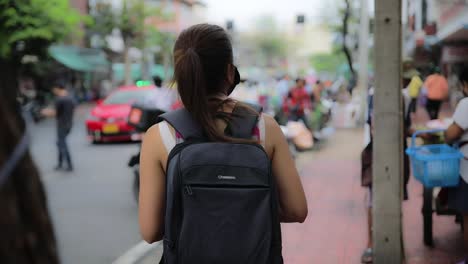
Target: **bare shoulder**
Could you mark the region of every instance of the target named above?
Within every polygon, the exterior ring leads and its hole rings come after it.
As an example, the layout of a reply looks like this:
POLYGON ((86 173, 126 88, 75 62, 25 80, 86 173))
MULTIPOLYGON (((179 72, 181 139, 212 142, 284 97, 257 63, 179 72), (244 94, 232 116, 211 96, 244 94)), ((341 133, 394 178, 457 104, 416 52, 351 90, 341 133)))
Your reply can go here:
POLYGON ((143 136, 142 143, 142 147, 141 151, 143 155, 148 154, 154 157, 159 159, 162 155, 160 154, 163 154, 163 149, 161 148, 162 144, 162 140, 160 130, 160 126, 159 124, 155 124, 149 128, 143 136))
POLYGON ((159 139, 160 141, 160 131, 159 124, 154 124, 156 125, 151 126, 146 132, 143 137, 143 141, 153 141, 153 142, 158 140, 159 139))
POLYGON ((281 129, 279 125, 273 117, 269 115, 265 114, 262 115, 265 125, 265 140, 266 144, 265 145, 267 152, 272 159, 273 155, 273 154, 276 148, 281 142, 285 140, 281 129))
POLYGON ((281 131, 281 129, 279 125, 275 119, 271 116, 267 114, 262 114, 263 119, 264 117, 265 125, 265 130, 268 135, 273 136, 282 134, 281 131))

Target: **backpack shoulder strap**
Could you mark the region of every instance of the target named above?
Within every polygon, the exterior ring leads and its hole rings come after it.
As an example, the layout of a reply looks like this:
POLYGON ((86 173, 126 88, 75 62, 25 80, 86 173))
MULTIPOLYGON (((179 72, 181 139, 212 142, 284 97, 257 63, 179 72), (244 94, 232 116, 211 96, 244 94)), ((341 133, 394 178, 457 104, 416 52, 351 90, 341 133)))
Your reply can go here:
MULTIPOLYGON (((252 137, 252 132, 257 124, 263 108, 259 105, 247 104, 254 112, 249 109, 245 109, 244 107, 235 107, 233 111, 233 116, 229 125, 229 129, 231 137, 248 139, 252 137)), ((195 121, 190 113, 185 109, 180 109, 160 115, 160 120, 164 120, 170 124, 182 137, 184 140, 195 139, 205 139, 206 137, 200 125, 195 121)))
POLYGON ((185 109, 178 109, 180 110, 171 111, 164 114, 160 115, 160 119, 165 121, 171 125, 182 137, 184 140, 195 139, 201 139, 205 138, 203 131, 199 124, 195 121, 190 113, 185 109))
POLYGON ((253 104, 245 104, 251 109, 247 109, 244 107, 240 107, 236 106, 233 111, 233 116, 230 123, 228 127, 231 136, 235 138, 241 138, 248 139, 252 138, 252 133, 258 122, 263 109, 261 106, 253 104), (251 110, 255 110, 252 112, 251 110))

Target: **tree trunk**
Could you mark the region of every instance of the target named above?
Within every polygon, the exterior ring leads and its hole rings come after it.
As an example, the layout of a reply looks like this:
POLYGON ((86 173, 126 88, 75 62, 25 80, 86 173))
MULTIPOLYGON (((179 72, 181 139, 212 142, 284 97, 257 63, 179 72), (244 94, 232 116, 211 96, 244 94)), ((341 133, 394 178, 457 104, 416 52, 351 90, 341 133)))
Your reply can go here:
POLYGON ((129 48, 128 44, 125 43, 124 46, 124 69, 125 83, 126 85, 130 85, 133 83, 132 74, 132 64, 130 58, 129 52, 129 48))
POLYGON ((141 71, 142 77, 140 77, 144 80, 150 80, 151 78, 151 69, 152 65, 150 65, 150 59, 149 57, 151 56, 149 51, 146 49, 142 49, 141 71))
POLYGON ((12 112, 10 113, 14 115, 14 119, 17 123, 22 125, 20 112, 19 109, 19 105, 17 100, 18 92, 18 74, 20 65, 15 58, 7 59, 0 58, 0 71, 2 75, 0 79, 0 98, 3 98, 2 102, 6 104, 8 110, 9 108, 12 112))
POLYGON ((148 30, 145 24, 145 16, 144 12, 145 8, 145 1, 141 1, 139 5, 139 13, 140 19, 139 21, 140 23, 139 27, 141 28, 141 32, 138 36, 139 40, 139 44, 140 44, 138 48, 140 48, 142 54, 141 63, 141 70, 139 78, 143 79, 144 80, 150 80, 151 76, 149 62, 148 58, 149 54, 146 43, 147 32, 148 30))
POLYGON ((349 20, 351 12, 350 0, 345 0, 346 7, 343 19, 342 36, 343 41, 342 42, 342 49, 346 57, 347 61, 351 74, 351 79, 355 81, 356 79, 356 73, 353 66, 353 61, 351 53, 346 43, 348 32, 349 20))

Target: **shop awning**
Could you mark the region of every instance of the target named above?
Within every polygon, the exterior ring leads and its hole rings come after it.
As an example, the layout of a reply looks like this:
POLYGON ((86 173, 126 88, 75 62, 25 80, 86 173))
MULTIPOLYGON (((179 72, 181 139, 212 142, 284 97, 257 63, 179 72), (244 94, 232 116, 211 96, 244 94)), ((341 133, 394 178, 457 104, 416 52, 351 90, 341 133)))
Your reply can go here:
POLYGON ((98 49, 81 48, 76 46, 56 45, 52 45, 48 50, 49 54, 56 60, 65 66, 71 69, 76 71, 89 72, 102 72, 106 71, 109 64, 107 60, 103 51, 98 49))
POLYGON ((468 5, 462 1, 448 1, 445 5, 449 6, 446 11, 442 11, 440 20, 437 25, 438 27, 437 36, 441 41, 446 42, 468 41, 468 5))

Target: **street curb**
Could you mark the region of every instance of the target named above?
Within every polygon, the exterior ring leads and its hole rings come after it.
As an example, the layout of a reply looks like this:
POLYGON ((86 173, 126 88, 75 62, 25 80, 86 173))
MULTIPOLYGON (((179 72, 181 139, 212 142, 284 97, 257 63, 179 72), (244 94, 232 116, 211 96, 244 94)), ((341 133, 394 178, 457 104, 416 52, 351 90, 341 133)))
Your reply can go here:
POLYGON ((161 245, 161 241, 156 242, 152 244, 148 244, 147 242, 143 241, 139 242, 139 243, 132 247, 115 261, 111 263, 114 264, 135 264, 140 262, 152 251, 157 250, 155 249, 161 245))

